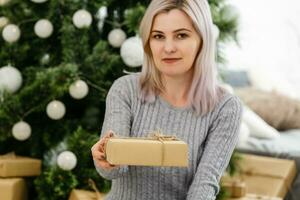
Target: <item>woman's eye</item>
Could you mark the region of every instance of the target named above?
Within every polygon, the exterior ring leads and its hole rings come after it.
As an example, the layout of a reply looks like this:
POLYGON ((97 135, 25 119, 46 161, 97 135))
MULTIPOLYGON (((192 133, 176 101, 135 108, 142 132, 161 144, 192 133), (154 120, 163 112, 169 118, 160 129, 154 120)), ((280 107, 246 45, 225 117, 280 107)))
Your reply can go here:
POLYGON ((177 35, 178 40, 179 39, 183 39, 187 37, 188 37, 188 35, 184 33, 181 33, 177 35))
POLYGON ((157 35, 159 34, 151 36, 155 39, 162 39, 164 37, 161 35, 157 35))

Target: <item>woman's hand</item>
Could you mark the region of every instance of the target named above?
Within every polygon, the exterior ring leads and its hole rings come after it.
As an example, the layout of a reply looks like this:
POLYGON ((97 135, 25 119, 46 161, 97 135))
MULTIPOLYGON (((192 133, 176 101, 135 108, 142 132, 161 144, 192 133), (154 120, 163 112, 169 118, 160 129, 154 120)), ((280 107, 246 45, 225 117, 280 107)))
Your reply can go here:
POLYGON ((102 168, 108 170, 112 169, 118 166, 115 165, 112 165, 108 162, 106 161, 105 148, 106 142, 107 142, 109 138, 113 136, 113 132, 112 131, 108 131, 102 139, 101 139, 96 143, 95 143, 91 149, 93 160, 94 160, 97 167, 102 168))

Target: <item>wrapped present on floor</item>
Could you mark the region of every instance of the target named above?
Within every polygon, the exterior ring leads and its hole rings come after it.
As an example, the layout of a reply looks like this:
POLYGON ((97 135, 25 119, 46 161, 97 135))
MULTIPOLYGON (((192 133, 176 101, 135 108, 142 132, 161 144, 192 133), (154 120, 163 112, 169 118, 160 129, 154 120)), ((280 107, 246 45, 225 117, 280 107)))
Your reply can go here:
POLYGON ((247 194, 246 196, 239 198, 230 198, 225 200, 283 200, 282 198, 278 197, 267 196, 254 194, 247 194))
POLYGON ((223 176, 221 180, 221 184, 223 188, 225 188, 226 191, 229 192, 229 196, 234 198, 238 198, 246 196, 247 190, 246 183, 243 181, 239 179, 232 179, 227 176, 223 176))
POLYGON ((27 190, 25 181, 21 178, 0 178, 0 199, 3 200, 27 200, 27 190))
POLYGON ((95 192, 85 190, 73 189, 70 195, 69 200, 102 200, 104 199, 104 195, 103 194, 97 195, 97 193, 95 192))
POLYGON ((89 180, 90 185, 91 185, 94 190, 95 191, 89 191, 85 190, 75 189, 72 190, 68 200, 103 200, 105 196, 105 194, 99 192, 99 191, 96 187, 94 182, 91 180, 89 180))
POLYGON ((178 140, 175 136, 166 136, 157 133, 150 137, 140 138, 130 138, 114 137, 110 138, 106 144, 106 159, 110 164, 119 165, 128 165, 151 166, 167 166, 188 167, 188 148, 187 144, 183 141, 178 140))
POLYGON ((0 177, 17 177, 32 176, 36 176, 40 175, 41 171, 41 160, 27 157, 17 156, 13 153, 8 153, 10 154, 2 155, 0 157, 0 177))
POLYGON ((247 188, 247 193, 265 196, 277 197, 284 198, 289 190, 294 179, 297 173, 295 161, 291 160, 281 159, 269 157, 252 155, 246 154, 242 154, 242 159, 240 163, 241 170, 241 174, 240 176, 241 180, 245 181, 247 188))

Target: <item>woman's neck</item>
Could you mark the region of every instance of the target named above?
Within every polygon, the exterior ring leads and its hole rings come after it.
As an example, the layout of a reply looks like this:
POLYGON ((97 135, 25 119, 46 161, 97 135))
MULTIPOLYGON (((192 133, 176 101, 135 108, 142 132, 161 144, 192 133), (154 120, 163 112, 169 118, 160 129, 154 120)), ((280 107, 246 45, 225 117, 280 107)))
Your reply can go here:
POLYGON ((192 78, 190 74, 189 76, 173 77, 168 76, 164 76, 162 77, 162 81, 164 85, 165 89, 160 95, 169 102, 174 105, 181 106, 186 105, 187 101, 187 98, 190 87, 191 82, 192 78))

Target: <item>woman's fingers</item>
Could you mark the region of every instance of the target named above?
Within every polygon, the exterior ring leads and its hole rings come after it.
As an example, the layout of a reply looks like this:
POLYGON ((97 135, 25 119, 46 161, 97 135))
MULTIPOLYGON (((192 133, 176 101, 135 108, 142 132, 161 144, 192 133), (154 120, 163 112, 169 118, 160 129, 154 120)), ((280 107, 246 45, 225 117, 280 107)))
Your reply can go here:
POLYGON ((116 166, 112 165, 106 161, 106 158, 104 152, 96 151, 94 151, 93 154, 93 158, 97 166, 101 168, 110 169, 114 167, 116 166))
POLYGON ((97 167, 98 167, 106 169, 112 169, 118 167, 118 165, 113 165, 108 162, 105 160, 98 160, 96 161, 95 162, 97 167))
POLYGON ((103 168, 106 169, 112 169, 118 166, 114 165, 113 165, 106 161, 105 150, 105 146, 109 138, 114 136, 113 130, 112 132, 111 130, 107 132, 104 137, 103 137, 96 143, 95 143, 91 149, 93 158, 97 167, 103 168))
POLYGON ((109 133, 107 134, 96 143, 93 145, 92 150, 102 150, 103 152, 104 148, 104 147, 108 139, 113 136, 113 133, 109 133))
POLYGON ((108 138, 108 136, 105 136, 99 140, 99 145, 103 146, 108 138))
POLYGON ((105 154, 104 153, 99 151, 95 151, 94 153, 93 151, 93 159, 96 160, 105 160, 105 154))
POLYGON ((110 137, 114 137, 112 136, 114 135, 112 131, 108 131, 106 135, 101 139, 99 140, 99 144, 103 146, 104 146, 107 141, 110 137))
POLYGON ((101 145, 99 148, 100 151, 103 152, 105 151, 105 147, 101 145))
POLYGON ((112 165, 108 162, 104 160, 100 160, 99 163, 101 165, 106 168, 113 167, 116 165, 112 165))

